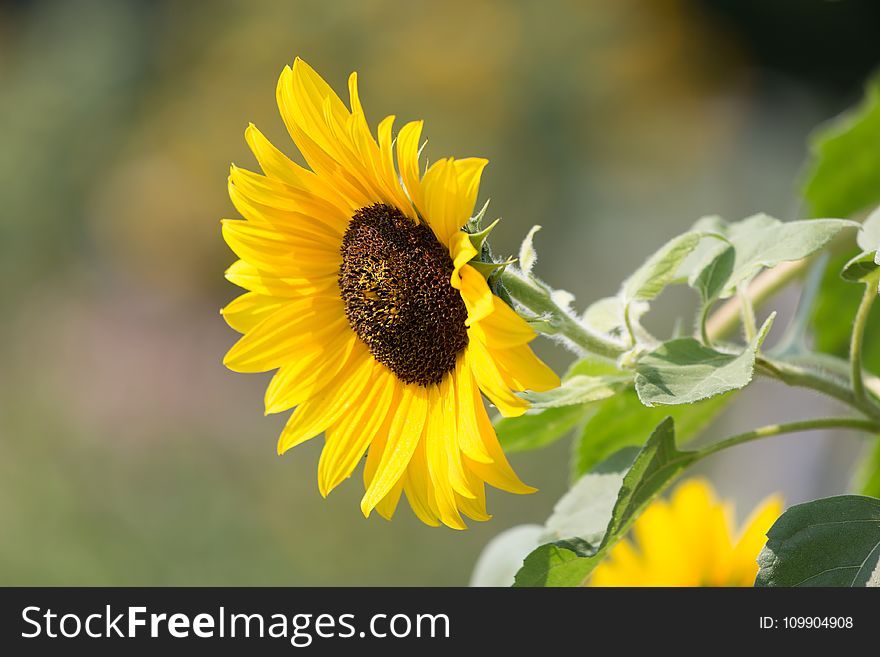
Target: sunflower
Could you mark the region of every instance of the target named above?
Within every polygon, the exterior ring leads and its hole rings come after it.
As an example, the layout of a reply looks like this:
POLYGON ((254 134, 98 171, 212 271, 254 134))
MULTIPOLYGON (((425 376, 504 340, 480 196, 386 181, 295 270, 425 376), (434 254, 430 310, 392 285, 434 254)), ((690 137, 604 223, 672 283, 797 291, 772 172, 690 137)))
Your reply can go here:
POLYGON ((639 549, 625 539, 616 544, 605 559, 594 570, 590 582, 591 586, 728 586, 753 587, 758 568, 756 559, 765 542, 765 534, 783 510, 780 496, 772 496, 765 500, 753 512, 736 539, 732 537, 731 506, 718 501, 710 484, 702 479, 691 479, 679 485, 669 501, 659 500, 652 503, 633 525, 633 534, 639 549))
POLYGON ((225 356, 224 365, 237 372, 276 371, 265 393, 267 414, 293 409, 278 442, 278 454, 324 432, 325 441, 318 465, 318 488, 324 496, 349 477, 366 452, 362 513, 368 517, 373 510, 390 520, 403 492, 416 515, 428 525, 466 529, 462 516, 486 521, 485 483, 512 493, 534 492, 516 476, 502 451, 484 405, 483 393, 505 417, 521 415, 529 406, 517 391, 553 389, 559 379, 528 347, 536 332, 493 292, 481 272, 469 263, 479 256, 470 235, 462 229, 472 215, 486 159, 438 159, 423 174, 420 165, 421 120, 405 124, 392 140, 394 116, 383 119, 373 137, 362 109, 355 72, 349 78, 350 110, 310 66, 298 59, 281 73, 276 98, 286 127, 309 168, 300 167, 277 149, 251 124, 244 135, 262 170, 262 175, 232 166, 228 194, 244 220, 223 220, 223 238, 240 259, 227 270, 226 278, 247 291, 221 311, 229 326, 244 334, 225 356))

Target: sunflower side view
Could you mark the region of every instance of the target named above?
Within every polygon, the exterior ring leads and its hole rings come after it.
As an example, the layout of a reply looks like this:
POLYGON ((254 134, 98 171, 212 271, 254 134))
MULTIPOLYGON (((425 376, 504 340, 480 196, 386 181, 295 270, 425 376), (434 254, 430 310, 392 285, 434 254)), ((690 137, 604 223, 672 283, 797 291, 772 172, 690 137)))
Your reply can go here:
POLYGON ((416 515, 428 525, 466 529, 463 517, 487 521, 485 484, 513 493, 534 492, 515 475, 501 448, 484 405, 483 394, 506 416, 522 415, 529 404, 515 392, 548 390, 559 385, 559 378, 535 356, 528 345, 537 333, 492 291, 483 275, 469 263, 479 256, 463 227, 472 216, 486 159, 439 159, 422 174, 419 160, 422 121, 404 124, 393 141, 393 115, 380 122, 374 139, 359 99, 356 73, 349 78, 350 110, 312 68, 299 59, 280 76, 276 98, 286 127, 309 168, 299 166, 274 147, 252 124, 244 133, 263 174, 232 167, 228 185, 231 201, 244 219, 222 220, 223 238, 240 259, 226 271, 227 280, 247 290, 221 311, 229 326, 244 334, 225 356, 224 365, 237 372, 276 371, 265 393, 267 414, 294 409, 278 441, 279 454, 323 432, 326 440, 318 465, 318 488, 324 496, 350 476, 365 453, 363 513, 391 518, 403 492, 416 515))

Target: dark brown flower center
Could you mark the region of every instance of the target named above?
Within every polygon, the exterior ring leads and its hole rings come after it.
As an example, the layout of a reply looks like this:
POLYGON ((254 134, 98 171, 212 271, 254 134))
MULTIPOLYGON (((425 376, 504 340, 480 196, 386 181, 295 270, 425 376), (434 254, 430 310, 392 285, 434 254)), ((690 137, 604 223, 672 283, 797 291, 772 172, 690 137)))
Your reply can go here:
POLYGON ((353 216, 342 241, 342 263, 338 280, 347 318, 358 337, 366 343, 375 359, 389 368, 401 381, 426 386, 440 383, 444 376, 454 369, 457 354, 469 344, 465 324, 467 311, 459 291, 450 286, 450 277, 454 266, 447 250, 425 223, 416 224, 398 209, 384 204, 377 204, 358 210, 353 216))

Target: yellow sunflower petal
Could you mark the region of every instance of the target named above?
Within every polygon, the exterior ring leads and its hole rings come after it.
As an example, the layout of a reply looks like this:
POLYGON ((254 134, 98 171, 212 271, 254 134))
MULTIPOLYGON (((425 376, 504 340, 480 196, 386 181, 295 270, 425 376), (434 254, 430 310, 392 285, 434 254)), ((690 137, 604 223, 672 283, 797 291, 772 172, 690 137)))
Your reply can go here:
POLYGON ((399 178, 394 170, 390 145, 390 132, 394 117, 387 117, 379 126, 380 143, 378 145, 372 136, 360 100, 357 84, 357 73, 352 73, 349 79, 349 91, 352 110, 350 122, 352 139, 362 157, 368 164, 379 193, 382 199, 391 205, 406 210, 409 203, 400 185, 399 178), (383 147, 382 142, 387 142, 383 147))
POLYGON ((773 495, 762 501, 745 522, 743 531, 733 550, 731 571, 730 575, 731 583, 741 586, 753 586, 758 568, 756 559, 767 540, 766 534, 774 523, 782 513, 784 505, 782 497, 778 495, 773 495))
POLYGON ((681 551, 678 539, 679 534, 677 520, 668 503, 662 500, 649 506, 635 522, 632 531, 652 578, 647 585, 652 586, 697 586, 701 584, 698 570, 688 567, 692 559, 704 560, 701 554, 695 554, 702 550, 702 545, 691 546, 687 554, 681 551))
POLYGON ((355 400, 353 411, 340 418, 326 433, 326 442, 320 457, 318 469, 319 490, 324 497, 344 480, 349 477, 370 443, 381 428, 389 412, 395 388, 391 374, 382 366, 376 364, 371 380, 361 394, 360 399, 355 400))
POLYGON ((252 329, 287 302, 286 298, 258 294, 253 292, 248 292, 236 298, 221 310, 222 315, 230 327, 243 334, 252 329))
POLYGON ((413 455, 403 479, 404 483, 404 491, 411 508, 418 518, 424 523, 430 526, 437 526, 441 524, 432 482, 428 472, 426 453, 426 442, 424 437, 419 442, 413 455))
POLYGON ((535 355, 528 344, 504 349, 498 349, 486 348, 497 367, 505 384, 511 388, 518 391, 530 390, 539 392, 553 389, 560 385, 560 380, 557 374, 539 359, 535 355))
POLYGON ((461 269, 471 260, 478 255, 477 249, 473 246, 468 233, 458 230, 451 238, 449 248, 454 267, 453 271, 451 275, 450 282, 453 288, 461 290, 462 285, 461 276, 461 269))
POLYGON ((461 512, 471 519, 477 521, 487 521, 493 517, 486 512, 486 499, 484 482, 472 472, 468 470, 466 472, 469 490, 474 494, 472 498, 464 497, 457 494, 456 499, 461 512))
POLYGON ((352 115, 335 93, 317 73, 302 60, 296 59, 292 70, 283 72, 278 89, 278 98, 283 117, 290 133, 309 165, 317 173, 325 177, 346 196, 363 207, 369 199, 381 194, 383 185, 374 178, 372 163, 375 156, 358 152, 357 144, 352 140, 349 128, 352 123, 352 115))
POLYGON ((427 391, 418 385, 410 385, 405 388, 396 410, 384 451, 375 475, 361 502, 361 509, 366 517, 376 505, 391 489, 405 472, 423 432, 427 417, 427 391))
POLYGON ((341 261, 341 256, 337 250, 323 248, 327 243, 319 240, 307 241, 284 238, 284 234, 240 220, 222 220, 222 230, 224 239, 231 249, 242 259, 287 277, 336 277, 341 261))
MULTIPOLYGON (((455 415, 448 415, 446 407, 449 403, 442 398, 438 386, 432 386, 428 392, 428 413, 425 433, 427 466, 441 520, 445 525, 458 529, 467 528, 460 516, 455 500, 455 495, 451 480, 452 470, 450 466, 446 435, 450 429, 454 430, 455 415)), ((462 472, 462 485, 466 485, 462 472)))
POLYGON ((457 177, 459 193, 456 197, 457 206, 455 212, 461 221, 460 226, 465 224, 472 216, 478 194, 480 181, 484 169, 488 164, 488 160, 483 158, 463 158, 454 160, 454 164, 457 177))
POLYGON ((311 341, 327 339, 343 330, 345 320, 340 301, 331 297, 310 297, 290 301, 240 338, 227 353, 223 362, 231 370, 241 372, 264 372, 283 365, 300 348, 311 341))
POLYGON ((494 297, 484 277, 476 269, 465 263, 459 270, 461 283, 460 292, 468 312, 466 325, 470 326, 490 315, 494 309, 494 297))
POLYGON ((346 413, 350 412, 367 384, 376 365, 374 360, 363 352, 356 352, 351 359, 328 387, 333 387, 328 392, 305 402, 297 407, 289 419, 278 441, 278 453, 282 454, 291 448, 321 433, 331 426, 346 413))
POLYGON ((312 174, 291 160, 273 145, 254 124, 250 123, 245 131, 245 139, 263 171, 267 176, 275 178, 295 187, 304 188, 310 181, 312 174))
POLYGON ((243 260, 238 260, 226 270, 225 277, 234 284, 247 290, 264 295, 286 298, 301 298, 306 296, 319 295, 333 289, 337 284, 335 277, 326 277, 313 279, 288 277, 281 273, 259 268, 243 260))
MULTIPOLYGON (((380 463, 395 414, 394 410, 398 405, 404 389, 403 385, 393 378, 393 395, 389 410, 386 414, 383 425, 376 434, 370 444, 363 472, 364 488, 368 489, 371 484, 380 463)), ((395 512, 403 491, 404 477, 401 477, 395 485, 374 507, 378 515, 390 521, 395 512)))
POLYGON ((442 159, 435 162, 430 166, 422 180, 422 188, 424 196, 425 212, 425 217, 441 244, 449 244, 454 234, 468 220, 460 221, 461 217, 456 214, 457 206, 455 199, 458 195, 458 178, 456 169, 451 159, 442 159))
POLYGON ((479 387, 505 417, 515 417, 523 414, 529 408, 529 403, 524 399, 515 395, 504 378, 490 352, 479 340, 469 340, 468 351, 471 362, 471 369, 478 383, 479 387))
POLYGON ((462 452, 471 460, 482 463, 492 463, 492 459, 489 455, 481 436, 481 431, 476 415, 478 406, 483 409, 483 402, 471 371, 467 351, 457 359, 455 369, 452 375, 452 380, 455 390, 456 402, 457 436, 462 452))
POLYGON ((442 244, 449 244, 455 234, 471 217, 478 190, 480 175, 488 160, 473 158, 455 160, 450 158, 438 161, 431 165, 420 183, 424 197, 424 205, 425 217, 442 244))
POLYGON ((325 338, 301 344, 280 367, 267 386, 264 401, 266 415, 285 411, 304 402, 322 392, 351 358, 356 350, 362 352, 366 351, 365 347, 350 330, 342 329, 337 333, 325 338))
POLYGON ((308 232, 320 237, 324 236, 339 240, 346 228, 352 212, 350 203, 343 201, 339 195, 321 194, 294 187, 280 180, 264 176, 233 165, 230 169, 228 191, 234 206, 247 220, 270 225, 280 230, 294 230, 299 233, 308 232))
POLYGON ((596 587, 607 587, 611 586, 628 587, 646 586, 646 578, 641 557, 636 551, 633 545, 629 540, 623 539, 614 545, 606 558, 597 565, 591 576, 590 585, 596 587))
POLYGON ((380 516, 387 520, 391 520, 395 512, 404 488, 404 480, 402 477, 389 492, 384 498, 377 503, 375 510, 380 516))
POLYGON ((520 346, 528 343, 537 336, 536 332, 512 309, 500 299, 493 297, 493 311, 478 321, 471 324, 471 328, 480 340, 488 347, 494 349, 503 349, 520 346))
POLYGON ((495 488, 517 494, 526 494, 532 493, 538 490, 523 483, 515 473, 509 463, 499 443, 493 426, 481 401, 476 409, 476 418, 480 433, 480 436, 486 451, 492 459, 492 463, 483 463, 464 457, 465 466, 484 481, 495 488))
POLYGON ((420 146, 419 142, 424 121, 414 121, 406 124, 401 128, 397 138, 397 156, 400 175, 406 189, 406 193, 413 204, 423 216, 426 214, 425 203, 420 174, 419 157, 420 146))
POLYGON ((461 459, 461 449, 457 433, 458 426, 457 413, 456 385, 453 376, 448 376, 438 385, 439 405, 442 416, 441 447, 444 457, 447 461, 448 476, 451 486, 455 493, 464 497, 472 499, 476 496, 472 491, 461 459))

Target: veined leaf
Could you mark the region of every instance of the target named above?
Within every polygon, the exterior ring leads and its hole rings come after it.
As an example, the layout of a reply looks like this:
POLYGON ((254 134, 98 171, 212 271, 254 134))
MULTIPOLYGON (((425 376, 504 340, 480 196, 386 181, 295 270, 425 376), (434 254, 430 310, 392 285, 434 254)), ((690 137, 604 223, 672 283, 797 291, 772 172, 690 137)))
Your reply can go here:
POLYGON ((541 537, 541 542, 568 540, 576 538, 590 545, 600 545, 624 478, 623 472, 589 474, 581 477, 555 505, 553 513, 545 524, 545 530, 541 537))
POLYGON ((640 399, 646 406, 688 404, 746 386, 752 379, 756 354, 767 334, 775 317, 775 312, 766 321, 750 344, 739 354, 724 353, 705 346, 690 337, 669 341, 640 358, 636 367, 637 375, 635 380, 636 390, 640 399))
POLYGON ((699 291, 703 305, 710 303, 722 294, 733 273, 736 261, 736 249, 732 246, 726 246, 713 258, 709 262, 702 270, 698 271, 693 281, 689 281, 690 285, 699 291))
POLYGON ((822 499, 794 506, 783 513, 768 532, 768 541, 758 558, 759 570, 755 586, 842 586, 849 587, 880 586, 880 499, 853 495, 845 495, 822 499))
MULTIPOLYGON (((690 263, 689 284, 699 290, 705 303, 718 298, 726 298, 733 294, 739 285, 748 283, 762 268, 771 268, 782 262, 800 260, 820 249, 844 228, 859 226, 855 222, 839 219, 818 219, 788 222, 784 223, 765 214, 757 214, 735 223, 724 224, 713 218, 713 223, 718 234, 728 240, 734 252, 729 254, 723 244, 706 247, 703 263, 695 262, 690 263)), ((702 229, 709 229, 708 224, 703 224, 702 229)))
POLYGON ((654 298, 669 284, 676 278, 679 267, 684 260, 697 246, 703 234, 695 232, 689 232, 672 239, 651 256, 645 263, 624 282, 621 292, 624 308, 634 301, 649 301, 654 298))
POLYGON ((632 376, 596 376, 576 375, 565 380, 559 387, 549 391, 524 393, 523 396, 531 402, 532 407, 536 409, 551 408, 585 404, 602 400, 612 396, 621 391, 632 382, 632 376))

